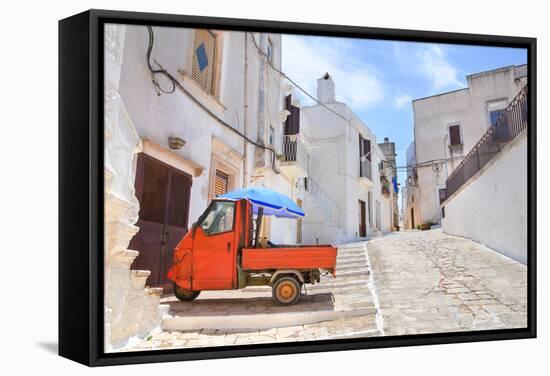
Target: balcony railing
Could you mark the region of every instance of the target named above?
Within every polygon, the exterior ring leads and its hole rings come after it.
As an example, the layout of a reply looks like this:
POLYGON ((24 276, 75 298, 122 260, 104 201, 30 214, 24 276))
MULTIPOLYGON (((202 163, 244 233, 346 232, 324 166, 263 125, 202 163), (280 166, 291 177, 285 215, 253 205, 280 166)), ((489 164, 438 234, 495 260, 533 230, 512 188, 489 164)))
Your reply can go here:
POLYGON ((450 175, 446 181, 446 199, 454 193, 472 177, 496 155, 503 149, 503 147, 528 128, 528 107, 527 98, 528 86, 526 85, 514 99, 507 108, 497 120, 495 125, 491 126, 478 142, 463 159, 450 175))
POLYGON ((297 175, 307 175, 308 165, 308 152, 304 144, 298 135, 283 135, 283 152, 281 162, 281 167, 297 167, 293 169, 298 171, 297 175))
POLYGON ((369 159, 364 158, 364 160, 360 160, 360 175, 358 176, 366 178, 372 181, 372 166, 371 161, 367 160, 369 159))

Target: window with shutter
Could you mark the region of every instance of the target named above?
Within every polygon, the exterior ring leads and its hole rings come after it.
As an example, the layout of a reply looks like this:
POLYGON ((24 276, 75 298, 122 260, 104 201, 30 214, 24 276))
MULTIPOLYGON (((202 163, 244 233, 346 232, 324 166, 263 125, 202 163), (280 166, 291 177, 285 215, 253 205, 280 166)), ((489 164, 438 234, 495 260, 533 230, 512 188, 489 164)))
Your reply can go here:
POLYGON ((213 95, 215 94, 215 87, 216 63, 217 55, 216 46, 217 38, 215 33, 209 30, 203 29, 195 29, 194 40, 192 67, 192 77, 202 88, 207 93, 213 95))
POLYGON ((216 170, 215 179, 214 192, 214 196, 222 195, 223 194, 227 193, 228 189, 229 181, 229 175, 226 174, 219 170, 216 170))
POLYGON ((460 125, 453 125, 449 127, 450 146, 458 145, 461 145, 462 143, 460 131, 460 125))
POLYGON ((292 105, 292 99, 291 95, 287 95, 285 99, 285 106, 286 110, 290 112, 290 115, 286 118, 285 125, 285 135, 294 135, 299 134, 300 130, 300 108, 292 105))

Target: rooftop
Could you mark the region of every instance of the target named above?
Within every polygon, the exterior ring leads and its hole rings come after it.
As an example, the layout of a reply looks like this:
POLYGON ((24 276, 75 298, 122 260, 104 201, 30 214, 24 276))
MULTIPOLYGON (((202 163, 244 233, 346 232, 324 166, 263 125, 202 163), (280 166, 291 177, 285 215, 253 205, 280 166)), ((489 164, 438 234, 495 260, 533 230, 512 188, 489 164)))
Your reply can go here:
MULTIPOLYGON (((516 70, 514 71, 516 78, 527 76, 527 64, 523 64, 521 65, 512 65, 493 69, 468 75, 466 75, 466 79, 469 81, 470 79, 477 78, 482 76, 494 74, 512 69, 516 70)), ((420 98, 414 99, 411 101, 414 102, 419 101, 436 97, 446 95, 463 91, 469 89, 469 86, 464 88, 458 89, 446 92, 436 94, 420 98)))

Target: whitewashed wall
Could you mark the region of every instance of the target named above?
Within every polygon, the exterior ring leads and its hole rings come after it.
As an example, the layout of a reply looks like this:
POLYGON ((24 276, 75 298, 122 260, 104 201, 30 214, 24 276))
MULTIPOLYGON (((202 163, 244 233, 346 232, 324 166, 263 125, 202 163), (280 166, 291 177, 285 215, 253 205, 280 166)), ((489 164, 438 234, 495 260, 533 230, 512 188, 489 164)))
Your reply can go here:
POLYGON ((104 220, 105 228, 104 261, 105 288, 104 293, 104 310, 105 332, 104 342, 106 351, 122 346, 133 336, 144 337, 160 323, 161 309, 159 303, 162 289, 151 289, 143 287, 150 271, 131 270, 130 267, 139 252, 127 248, 132 237, 137 233, 138 229, 135 225, 138 218, 139 204, 135 196, 134 187, 135 163, 137 153, 141 150, 142 144, 119 91, 121 70, 124 60, 123 49, 126 32, 126 27, 121 25, 105 25, 105 85, 104 102, 105 124, 104 135, 105 139, 104 162, 104 220))
POLYGON ((470 238, 522 263, 526 264, 527 249, 527 138, 525 133, 516 138, 479 172, 445 202, 445 217, 442 221, 443 230, 447 233, 470 238))

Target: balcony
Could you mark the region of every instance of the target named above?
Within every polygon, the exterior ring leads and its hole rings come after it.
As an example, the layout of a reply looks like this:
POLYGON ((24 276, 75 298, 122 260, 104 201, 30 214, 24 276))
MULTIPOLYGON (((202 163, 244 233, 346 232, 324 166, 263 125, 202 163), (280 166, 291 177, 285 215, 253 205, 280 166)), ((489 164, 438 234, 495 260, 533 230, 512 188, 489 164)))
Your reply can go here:
POLYGON ((283 135, 283 152, 280 156, 280 169, 285 175, 295 178, 307 177, 308 168, 308 159, 309 157, 308 152, 304 144, 299 135, 283 135))
POLYGON ((363 158, 359 161, 360 165, 360 169, 359 178, 360 182, 364 184, 367 188, 371 188, 373 187, 372 176, 372 166, 371 161, 365 158, 363 158))

